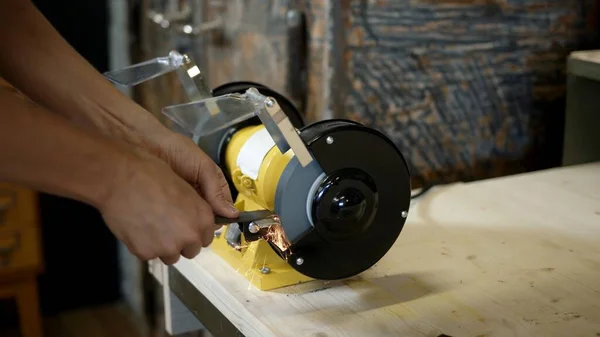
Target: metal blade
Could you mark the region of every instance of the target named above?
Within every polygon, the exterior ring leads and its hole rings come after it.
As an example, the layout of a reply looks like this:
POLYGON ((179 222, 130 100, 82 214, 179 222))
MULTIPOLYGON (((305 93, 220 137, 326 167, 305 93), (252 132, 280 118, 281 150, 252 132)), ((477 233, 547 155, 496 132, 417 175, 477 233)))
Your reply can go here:
POLYGON ((233 223, 246 223, 258 221, 270 217, 274 215, 272 211, 266 210, 257 210, 259 211, 254 211, 240 212, 238 218, 227 218, 215 215, 215 223, 221 225, 233 223))

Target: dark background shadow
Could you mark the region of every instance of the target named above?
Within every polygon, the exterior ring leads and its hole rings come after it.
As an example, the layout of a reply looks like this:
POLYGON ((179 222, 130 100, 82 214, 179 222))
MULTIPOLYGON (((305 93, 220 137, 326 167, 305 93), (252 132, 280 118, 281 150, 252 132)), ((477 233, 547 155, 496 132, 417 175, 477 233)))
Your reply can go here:
MULTIPOLYGON (((63 311, 89 306, 113 302, 120 299, 117 248, 117 241, 105 225, 99 213, 93 208, 79 202, 46 194, 40 194, 39 198, 44 270, 38 280, 41 311, 44 316, 57 314, 63 311)), ((65 39, 100 72, 108 71, 108 15, 107 0, 34 0, 33 2, 65 39)), ((2 301, 0 305, 0 325, 16 325, 18 321, 14 301, 2 301)))
MULTIPOLYGON (((95 209, 81 203, 49 195, 44 194, 40 195, 40 206, 42 226, 45 269, 39 280, 41 306, 44 314, 52 314, 65 310, 91 305, 106 303, 119 299, 119 279, 117 253, 117 242, 95 209)), ((100 72, 107 71, 109 59, 108 38, 108 5, 106 0, 34 0, 33 2, 66 40, 100 72)))

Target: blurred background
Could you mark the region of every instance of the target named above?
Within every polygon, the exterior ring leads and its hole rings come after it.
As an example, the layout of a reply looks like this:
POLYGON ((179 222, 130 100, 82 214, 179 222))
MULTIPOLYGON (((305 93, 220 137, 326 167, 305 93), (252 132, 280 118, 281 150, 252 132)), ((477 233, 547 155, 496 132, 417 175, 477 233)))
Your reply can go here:
MULTIPOLYGON (((333 118, 348 118, 379 129, 392 139, 410 162, 415 187, 458 181, 479 180, 562 165, 568 94, 577 89, 570 88, 568 58, 572 51, 598 49, 599 35, 600 1, 596 0, 237 0, 128 0, 35 0, 35 4, 69 42, 101 72, 167 54, 174 49, 191 56, 204 72, 212 88, 231 81, 256 81, 286 95, 302 111, 307 122, 333 118)), ((99 214, 92 208, 70 200, 3 187, 0 208, 6 218, 31 219, 30 239, 18 247, 9 235, 0 231, 0 296, 2 287, 27 285, 39 298, 30 309, 38 306, 46 336, 162 336, 160 290, 148 274, 146 265, 133 258, 105 227, 99 214), (9 259, 30 254, 14 250, 30 248, 36 257, 14 266, 9 259), (11 276, 15 272, 32 275, 26 282, 11 276)), ((160 107, 185 101, 175 74, 156 79, 126 92, 160 119, 160 107)), ((21 336, 19 318, 24 322, 16 301, 9 296, 0 302, 0 336, 21 336)))

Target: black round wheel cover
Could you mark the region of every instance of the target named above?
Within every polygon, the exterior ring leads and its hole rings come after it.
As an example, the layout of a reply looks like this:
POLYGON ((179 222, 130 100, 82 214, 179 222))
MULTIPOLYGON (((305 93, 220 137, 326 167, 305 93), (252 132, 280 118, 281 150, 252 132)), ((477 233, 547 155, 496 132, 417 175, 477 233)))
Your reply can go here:
MULTIPOLYGON (((378 204, 375 216, 366 231, 354 236, 350 240, 334 241, 328 240, 319 234, 319 230, 312 230, 291 247, 291 255, 287 262, 295 269, 303 274, 316 279, 331 280, 346 278, 359 274, 372 266, 384 256, 396 241, 405 223, 402 212, 409 209, 411 192, 410 175, 406 161, 392 141, 381 133, 358 123, 344 120, 328 120, 313 124, 301 130, 301 136, 327 176, 345 169, 358 169, 367 173, 375 182, 378 195, 378 204), (330 145, 326 140, 329 136, 334 140, 330 145), (298 257, 302 263, 298 264, 298 257)), ((320 223, 313 224, 318 228, 320 223)))

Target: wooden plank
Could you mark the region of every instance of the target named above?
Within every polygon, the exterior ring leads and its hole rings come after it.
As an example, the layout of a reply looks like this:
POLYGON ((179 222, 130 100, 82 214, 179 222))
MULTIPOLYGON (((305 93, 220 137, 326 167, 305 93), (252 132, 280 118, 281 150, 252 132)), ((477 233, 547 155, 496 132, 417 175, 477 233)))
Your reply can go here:
POLYGON ((326 282, 319 281, 269 292, 261 292, 251 287, 246 280, 207 248, 193 260, 181 259, 175 267, 247 336, 437 336, 441 334, 456 336, 595 336, 600 332, 600 247, 597 243, 600 225, 600 162, 465 184, 460 183, 436 188, 414 203, 402 234, 391 250, 375 267, 360 275, 344 281, 326 282))
POLYGON ((239 81, 253 81, 270 87, 275 90, 289 96, 286 86, 288 49, 287 37, 286 14, 290 6, 289 1, 283 0, 267 1, 253 0, 245 1, 229 1, 225 12, 221 12, 217 9, 211 9, 207 15, 207 22, 220 16, 225 20, 225 28, 220 37, 211 37, 206 44, 206 50, 198 53, 206 52, 209 86, 214 87, 230 82, 239 81))
POLYGON ((578 51, 571 53, 570 57, 574 59, 575 59, 588 62, 593 63, 600 65, 600 50, 591 50, 587 51, 578 51))
POLYGON ((593 50, 591 51, 579 51, 571 53, 571 54, 568 60, 568 71, 570 75, 581 77, 595 81, 600 81, 600 50, 593 50))
POLYGON ((42 265, 42 251, 40 243, 41 232, 39 228, 33 227, 21 227, 23 228, 5 229, 0 229, 0 282, 14 274, 18 275, 20 272, 32 270, 40 270, 42 265))
POLYGON ((328 64, 325 51, 326 45, 326 35, 329 34, 325 12, 325 8, 329 0, 318 1, 302 0, 303 9, 307 17, 307 33, 309 37, 308 44, 308 59, 307 90, 308 90, 306 116, 309 121, 315 121, 327 118, 327 114, 324 112, 329 101, 325 95, 326 85, 324 79, 328 71, 329 64, 328 64))
POLYGON ((5 229, 11 229, 27 227, 38 227, 38 216, 37 205, 38 198, 37 193, 32 190, 12 184, 0 182, 0 230, 5 229))

